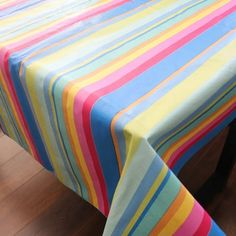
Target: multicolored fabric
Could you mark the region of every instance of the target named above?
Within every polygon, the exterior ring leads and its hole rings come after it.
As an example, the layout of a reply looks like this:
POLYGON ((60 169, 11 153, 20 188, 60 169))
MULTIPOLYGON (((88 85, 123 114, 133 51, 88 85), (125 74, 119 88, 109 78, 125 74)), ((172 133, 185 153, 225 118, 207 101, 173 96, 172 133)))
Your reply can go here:
POLYGON ((178 179, 178 174, 181 169, 196 152, 236 117, 235 105, 236 63, 236 0, 69 0, 0 0, 0 124, 5 133, 27 150, 44 166, 55 174, 61 182, 72 189, 102 212, 107 218, 104 235, 220 235, 224 234, 178 179))

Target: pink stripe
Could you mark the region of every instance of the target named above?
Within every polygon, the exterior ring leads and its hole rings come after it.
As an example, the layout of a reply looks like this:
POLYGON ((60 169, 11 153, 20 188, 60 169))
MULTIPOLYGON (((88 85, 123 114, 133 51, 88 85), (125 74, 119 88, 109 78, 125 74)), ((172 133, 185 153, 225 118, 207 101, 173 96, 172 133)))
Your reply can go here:
POLYGON ((210 15, 192 25, 188 28, 185 29, 171 38, 160 44, 146 53, 132 61, 122 68, 101 80, 85 88, 91 93, 95 92, 106 87, 108 93, 121 86, 133 78, 137 76, 169 55, 174 51, 181 47, 197 36, 201 33, 209 28, 218 22, 226 16, 236 10, 235 3, 232 2, 217 10, 210 15), (108 85, 112 86, 108 90, 108 85))
POLYGON ((204 215, 201 223, 197 230, 193 235, 196 236, 207 236, 211 228, 212 220, 208 213, 205 211, 204 210, 204 215))
POLYGON ((188 148, 192 147, 194 144, 195 143, 208 133, 209 133, 209 131, 213 129, 222 121, 233 111, 234 111, 234 106, 232 105, 231 107, 224 112, 208 125, 194 136, 185 143, 178 149, 172 155, 167 164, 170 168, 174 168, 173 167, 178 160, 179 159, 181 158, 182 154, 188 150, 188 148))
POLYGON ((204 215, 204 210, 196 200, 194 203, 194 206, 190 214, 183 224, 181 226, 174 235, 177 236, 182 236, 186 234, 187 231, 188 233, 188 235, 194 235, 195 231, 196 232, 200 225, 203 219, 204 215))
POLYGON ((1 49, 0 50, 0 69, 3 75, 3 78, 7 85, 8 90, 10 94, 19 119, 21 124, 24 131, 24 133, 27 139, 30 144, 30 148, 31 148, 33 153, 32 154, 36 160, 42 163, 37 150, 35 147, 35 146, 32 141, 32 137, 30 133, 29 128, 24 118, 24 116, 17 98, 16 92, 15 92, 13 84, 10 78, 10 74, 8 64, 9 53, 7 50, 1 49))
POLYGON ((18 5, 28 1, 29 0, 17 0, 19 1, 10 2, 12 3, 5 4, 2 6, 0 6, 0 11, 7 10, 5 9, 10 8, 18 5))
MULTIPOLYGON (((17 42, 13 44, 7 46, 7 50, 1 49, 0 56, 4 57, 6 62, 7 60, 8 62, 8 57, 12 52, 16 52, 39 42, 53 35, 78 22, 94 16, 103 12, 108 11, 118 6, 123 4, 129 0, 114 0, 107 4, 105 4, 101 6, 91 10, 73 18, 57 24, 48 29, 49 30, 44 31, 22 41, 17 42), (8 51, 4 54, 3 51, 8 51)), ((12 88, 12 84, 10 87, 10 77, 9 75, 5 77, 8 78, 7 84, 8 83, 9 90, 13 96, 12 97, 13 100, 19 113, 19 117, 22 123, 26 125, 20 108, 13 89, 12 88)), ((98 181, 94 179, 94 183, 98 185, 98 181)), ((103 204, 99 205, 102 209, 103 204)), ((28 127, 24 129, 28 130, 28 127)), ((101 189, 97 187, 96 189, 101 189)), ((101 204, 101 200, 100 198, 100 202, 101 204)))
POLYGON ((74 109, 74 119, 78 137, 80 137, 80 141, 82 148, 84 156, 88 159, 98 160, 97 154, 95 158, 91 156, 91 151, 96 149, 93 142, 93 147, 87 145, 90 140, 89 138, 87 139, 85 128, 90 134, 92 133, 88 131, 91 130, 89 119, 85 124, 83 121, 83 109, 86 108, 86 112, 89 114, 92 107, 95 102, 102 96, 110 92, 119 87, 161 60, 168 55, 178 48, 182 46, 195 37, 215 24, 227 15, 233 12, 232 4, 228 4, 214 12, 209 16, 208 16, 194 24, 190 27, 184 30, 172 38, 167 40, 164 42, 127 65, 123 68, 117 71, 103 79, 79 91, 75 98, 74 109), (88 123, 88 127, 86 126, 88 123))
POLYGON ((30 46, 48 38, 53 35, 60 32, 69 27, 83 20, 87 19, 96 15, 104 12, 113 9, 113 8, 123 4, 129 0, 115 0, 113 1, 91 10, 86 12, 82 14, 54 25, 48 29, 43 31, 40 33, 34 35, 30 38, 25 39, 25 40, 14 43, 15 44, 8 45, 8 47, 14 48, 14 51, 18 50, 17 51, 30 46))
MULTIPOLYGON (((74 101, 74 117, 77 134, 78 139, 79 139, 85 161, 88 167, 88 169, 93 180, 94 186, 97 194, 99 206, 99 208, 104 214, 104 204, 102 196, 101 187, 99 182, 97 173, 95 169, 94 162, 91 156, 89 149, 88 144, 85 137, 83 128, 81 124, 83 123, 81 113, 82 115, 82 105, 86 100, 89 94, 84 91, 81 91, 81 97, 79 98, 76 97, 74 101)), ((101 168, 100 163, 98 163, 99 168, 101 168)))

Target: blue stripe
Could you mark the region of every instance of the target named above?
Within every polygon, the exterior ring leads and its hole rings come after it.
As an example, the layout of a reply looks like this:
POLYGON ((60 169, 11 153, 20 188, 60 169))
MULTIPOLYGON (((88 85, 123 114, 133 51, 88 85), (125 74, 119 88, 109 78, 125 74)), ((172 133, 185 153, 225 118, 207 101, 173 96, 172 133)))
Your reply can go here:
POLYGON ((53 171, 51 164, 40 134, 39 130, 35 122, 35 120, 32 111, 28 102, 27 97, 21 83, 21 79, 19 77, 19 67, 17 63, 10 58, 9 57, 9 62, 10 70, 12 81, 13 82, 16 93, 26 121, 29 128, 30 132, 31 135, 36 148, 39 154, 39 156, 42 161, 43 166, 49 170, 49 171, 53 171))
MULTIPOLYGON (((111 200, 117 183, 119 179, 118 165, 111 135, 110 127, 112 120, 116 114, 149 91, 163 80, 185 64, 197 55, 203 50, 207 48, 219 38, 221 38, 225 33, 230 31, 232 27, 231 24, 225 27, 231 20, 233 16, 229 16, 224 20, 192 41, 188 44, 180 49, 174 52, 167 58, 145 72, 138 76, 133 80, 127 83, 122 87, 99 99, 94 105, 91 112, 91 124, 93 136, 100 161, 108 188, 109 199, 111 200), (172 61, 176 62, 175 66, 169 66, 172 61), (195 51, 191 49, 195 47, 195 51), (135 92, 131 91, 135 88, 135 92), (105 143, 106 148, 103 147, 105 143)), ((125 139, 123 135, 123 127, 137 115, 135 109, 126 114, 117 122, 116 132, 119 142, 119 146, 123 163, 124 163, 126 154, 125 139)), ((156 97, 152 97, 150 102, 146 100, 138 111, 144 111, 144 106, 148 106, 156 100, 156 97)))
POLYGON ((143 219, 153 204, 156 200, 156 199, 161 192, 164 188, 166 184, 171 176, 171 172, 172 171, 168 170, 167 174, 159 187, 153 196, 151 200, 146 207, 142 213, 142 214, 139 218, 135 223, 135 224, 129 233, 129 235, 132 235, 143 219))
POLYGON ((176 174, 178 174, 183 167, 191 157, 217 135, 221 131, 226 127, 235 119, 236 119, 236 111, 235 111, 222 122, 216 127, 206 134, 203 139, 201 139, 195 144, 187 151, 184 154, 176 163, 174 167, 173 168, 173 172, 176 174))

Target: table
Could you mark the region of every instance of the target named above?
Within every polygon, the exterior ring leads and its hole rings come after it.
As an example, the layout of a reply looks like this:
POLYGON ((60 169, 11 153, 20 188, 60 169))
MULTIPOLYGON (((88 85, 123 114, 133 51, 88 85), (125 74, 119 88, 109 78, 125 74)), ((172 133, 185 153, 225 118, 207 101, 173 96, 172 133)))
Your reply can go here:
POLYGON ((15 140, 46 168, 54 173, 60 181, 98 209, 108 218, 103 235, 225 235, 204 209, 178 179, 178 174, 196 152, 236 118, 235 100, 236 66, 236 0, 230 0, 148 0, 66 0, 0 0, 0 124, 5 134, 15 140))

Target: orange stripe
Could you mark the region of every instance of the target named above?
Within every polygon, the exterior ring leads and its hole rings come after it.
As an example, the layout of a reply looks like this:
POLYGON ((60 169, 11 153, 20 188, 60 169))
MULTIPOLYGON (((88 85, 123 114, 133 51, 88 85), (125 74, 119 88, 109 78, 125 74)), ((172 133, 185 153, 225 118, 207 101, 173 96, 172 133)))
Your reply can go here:
POLYGON ((12 99, 11 94, 9 91, 8 86, 4 80, 3 76, 0 69, 0 84, 2 84, 2 86, 5 92, 7 97, 10 104, 9 104, 13 112, 12 113, 19 128, 19 130, 18 130, 23 137, 26 142, 29 149, 29 151, 33 156, 36 160, 37 159, 37 155, 35 151, 34 146, 30 139, 29 138, 25 129, 21 121, 20 122, 20 117, 18 116, 17 109, 15 106, 15 104, 12 99))
POLYGON ((110 22, 116 18, 117 18, 121 16, 124 17, 129 14, 131 12, 140 8, 144 8, 142 7, 148 3, 145 3, 143 4, 137 8, 136 8, 131 11, 129 11, 119 15, 119 16, 113 16, 115 17, 110 18, 107 20, 96 24, 90 27, 89 27, 82 31, 76 34, 74 34, 69 37, 67 37, 63 39, 62 40, 50 45, 46 46, 46 47, 41 49, 37 51, 32 53, 31 55, 26 58, 23 59, 21 65, 20 64, 19 74, 22 75, 23 64, 24 64, 32 58, 32 57, 36 56, 41 53, 44 52, 49 49, 66 42, 72 40, 72 39, 77 37, 80 35, 90 31, 94 28, 95 29, 101 25, 105 23, 109 23, 110 22))
MULTIPOLYGON (((166 35, 168 35, 168 33, 185 22, 192 19, 192 18, 202 14, 203 13, 207 11, 217 5, 219 5, 220 1, 217 1, 217 2, 205 8, 182 21, 173 25, 172 27, 164 31, 160 34, 157 35, 157 36, 146 41, 140 45, 134 48, 122 55, 116 59, 94 71, 92 73, 85 76, 81 78, 80 77, 78 82, 77 80, 69 82, 66 88, 68 87, 70 89, 75 84, 90 78, 95 75, 99 73, 101 71, 114 64, 118 63, 123 59, 130 56, 132 54, 136 54, 138 49, 141 48, 145 47, 161 38, 166 35)), ((150 50, 152 50, 152 48, 148 48, 148 52, 150 50)), ((228 4, 229 3, 225 3, 224 5, 228 4)), ((152 47, 156 47, 156 44, 155 46, 152 47)), ((134 58, 137 59, 137 57, 134 58)))
POLYGON ((121 156, 119 148, 118 139, 115 133, 115 127, 117 122, 123 114, 127 113, 131 109, 139 104, 149 97, 162 88, 165 84, 174 79, 177 75, 183 71, 189 66, 192 64, 199 58, 203 55, 207 53, 209 50, 222 41, 227 37, 235 31, 232 31, 230 32, 214 43, 209 47, 199 54, 194 58, 182 67, 176 71, 170 76, 164 80, 150 91, 146 94, 138 99, 133 103, 126 108, 117 113, 114 117, 111 123, 111 132, 115 149, 117 157, 120 173, 122 170, 122 165, 121 156))
POLYGON ((158 223, 152 230, 150 234, 151 236, 155 236, 159 234, 162 230, 168 223, 172 218, 178 209, 181 205, 184 200, 184 199, 186 195, 187 191, 182 185, 181 187, 177 197, 176 198, 167 211, 158 223))
POLYGON ((163 159, 166 163, 171 157, 178 149, 181 146, 186 142, 196 135, 209 124, 213 121, 225 111, 232 106, 235 102, 234 100, 230 100, 222 106, 222 107, 212 114, 206 119, 199 124, 198 125, 198 126, 186 135, 184 136, 176 142, 164 153, 163 158, 163 159))
MULTIPOLYGON (((68 117, 68 113, 66 107, 66 105, 68 98, 69 93, 67 91, 69 90, 65 89, 63 93, 63 105, 62 103, 64 117, 65 121, 64 123, 67 131, 68 136, 70 141, 70 145, 76 161, 79 167, 81 176, 83 178, 84 182, 87 187, 86 188, 88 191, 89 201, 95 205, 97 207, 98 207, 93 198, 92 197, 93 195, 91 191, 91 188, 88 181, 88 177, 85 173, 84 168, 82 168, 81 160, 79 159, 83 158, 84 160, 84 158, 82 155, 81 158, 78 154, 77 149, 81 147, 80 143, 79 142, 79 138, 77 138, 77 141, 80 147, 76 146, 74 140, 71 135, 71 131, 70 126, 68 122, 69 118, 68 117)), ((87 172, 89 175, 89 171, 85 161, 85 163, 87 172)), ((91 174, 90 177, 91 179, 91 174)))

